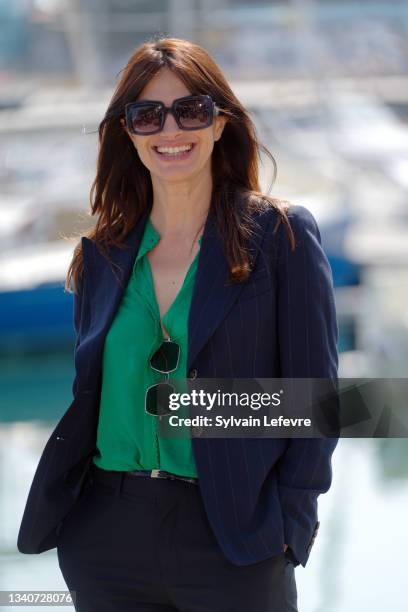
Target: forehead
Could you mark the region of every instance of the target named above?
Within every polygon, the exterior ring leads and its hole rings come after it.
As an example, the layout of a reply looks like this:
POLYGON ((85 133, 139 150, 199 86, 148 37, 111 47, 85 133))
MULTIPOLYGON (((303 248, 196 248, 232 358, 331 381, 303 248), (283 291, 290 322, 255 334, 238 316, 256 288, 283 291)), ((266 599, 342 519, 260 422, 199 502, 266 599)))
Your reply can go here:
POLYGON ((163 68, 151 79, 143 89, 137 99, 138 101, 149 100, 160 100, 170 106, 173 100, 190 94, 192 93, 186 86, 180 78, 170 70, 166 68, 163 68))

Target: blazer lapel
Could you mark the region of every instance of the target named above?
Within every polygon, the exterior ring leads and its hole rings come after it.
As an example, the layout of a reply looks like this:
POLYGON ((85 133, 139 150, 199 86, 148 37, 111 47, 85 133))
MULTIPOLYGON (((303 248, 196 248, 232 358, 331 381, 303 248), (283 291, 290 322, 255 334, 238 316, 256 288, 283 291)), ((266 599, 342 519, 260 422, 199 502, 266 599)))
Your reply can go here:
MULTIPOLYGON (((188 373, 198 354, 232 306, 243 287, 243 283, 227 286, 228 276, 228 266, 224 255, 222 241, 218 234, 213 210, 210 208, 203 233, 188 323, 189 334, 187 368, 188 373)), ((94 242, 86 238, 82 238, 84 269, 90 324, 88 334, 92 343, 96 342, 95 353, 100 363, 93 365, 97 371, 100 367, 102 354, 102 345, 119 306, 130 277, 135 259, 140 245, 146 223, 150 213, 149 208, 142 216, 125 241, 127 248, 123 250, 113 246, 109 252, 113 265, 113 271, 108 261, 99 252, 94 242)), ((265 225, 261 223, 259 232, 250 240, 249 249, 255 259, 265 231, 265 225)))

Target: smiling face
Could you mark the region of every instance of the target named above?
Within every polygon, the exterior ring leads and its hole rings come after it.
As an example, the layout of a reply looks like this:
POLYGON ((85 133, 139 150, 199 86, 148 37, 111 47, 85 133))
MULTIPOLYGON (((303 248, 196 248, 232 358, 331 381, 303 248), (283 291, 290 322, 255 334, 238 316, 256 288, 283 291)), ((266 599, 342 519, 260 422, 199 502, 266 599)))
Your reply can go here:
MULTIPOLYGON (((162 131, 156 134, 143 136, 129 133, 122 119, 122 124, 137 151, 142 162, 150 172, 153 180, 157 179, 167 181, 189 181, 205 173, 211 174, 211 156, 215 141, 220 138, 227 118, 221 115, 215 117, 212 125, 206 128, 188 131, 180 129, 172 113, 167 113, 165 123, 162 131), (181 147, 182 151, 173 151, 181 147)), ((192 94, 181 80, 169 69, 163 68, 151 80, 145 87, 140 94, 136 101, 157 100, 161 101, 169 108, 174 100, 192 94)))

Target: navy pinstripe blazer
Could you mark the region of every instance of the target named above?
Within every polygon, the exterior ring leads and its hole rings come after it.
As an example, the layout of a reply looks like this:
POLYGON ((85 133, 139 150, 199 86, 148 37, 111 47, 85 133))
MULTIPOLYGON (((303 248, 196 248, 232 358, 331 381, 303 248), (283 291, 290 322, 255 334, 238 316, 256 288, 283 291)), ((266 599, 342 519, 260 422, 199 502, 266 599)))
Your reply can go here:
MULTIPOLYGON (((297 378, 316 377, 337 379, 338 357, 336 344, 338 335, 331 269, 322 247, 319 230, 313 215, 304 206, 290 206, 288 215, 298 244, 292 253, 283 223, 273 234, 278 215, 272 208, 257 215, 259 229, 248 244, 256 262, 250 278, 243 283, 227 286, 228 269, 211 208, 204 229, 188 322, 188 375, 192 378, 251 378, 297 378)), ((199 478, 199 485, 206 512, 220 546, 229 560, 238 565, 247 565, 284 552, 284 542, 288 544, 295 558, 295 565, 306 564, 318 530, 317 497, 329 489, 332 480, 331 457, 339 439, 193 438, 192 442, 199 478)), ((55 547, 63 520, 81 494, 86 473, 95 450, 101 383, 101 365, 104 340, 122 298, 140 242, 150 209, 140 219, 126 240, 128 249, 111 248, 114 270, 89 238, 83 238, 84 280, 80 295, 74 297, 74 320, 77 337, 75 352, 76 373, 73 385, 73 401, 54 429, 43 451, 32 482, 21 523, 17 545, 21 553, 39 553, 55 547)))

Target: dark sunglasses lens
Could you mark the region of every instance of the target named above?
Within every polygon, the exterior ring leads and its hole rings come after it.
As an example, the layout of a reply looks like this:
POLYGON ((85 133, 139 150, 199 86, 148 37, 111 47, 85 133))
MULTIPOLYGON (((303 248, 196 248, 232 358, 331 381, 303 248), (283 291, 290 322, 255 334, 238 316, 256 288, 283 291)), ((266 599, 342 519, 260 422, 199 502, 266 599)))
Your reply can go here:
POLYGON ((142 134, 145 133, 150 133, 160 129, 162 118, 162 111, 159 106, 151 105, 144 105, 146 106, 130 107, 129 112, 130 124, 134 131, 142 134))
POLYGON ((167 373, 173 371, 177 368, 179 357, 180 352, 180 348, 178 344, 174 342, 170 341, 165 341, 151 358, 150 363, 151 367, 156 370, 163 373, 167 373))
POLYGON ((174 387, 168 383, 163 382, 149 388, 146 394, 146 412, 154 416, 163 416, 171 413, 169 406, 170 400, 170 396, 174 391, 174 387))
POLYGON ((182 101, 176 104, 176 109, 177 115, 182 126, 187 129, 199 129, 208 126, 211 122, 212 117, 211 106, 208 100, 200 98, 182 101))

